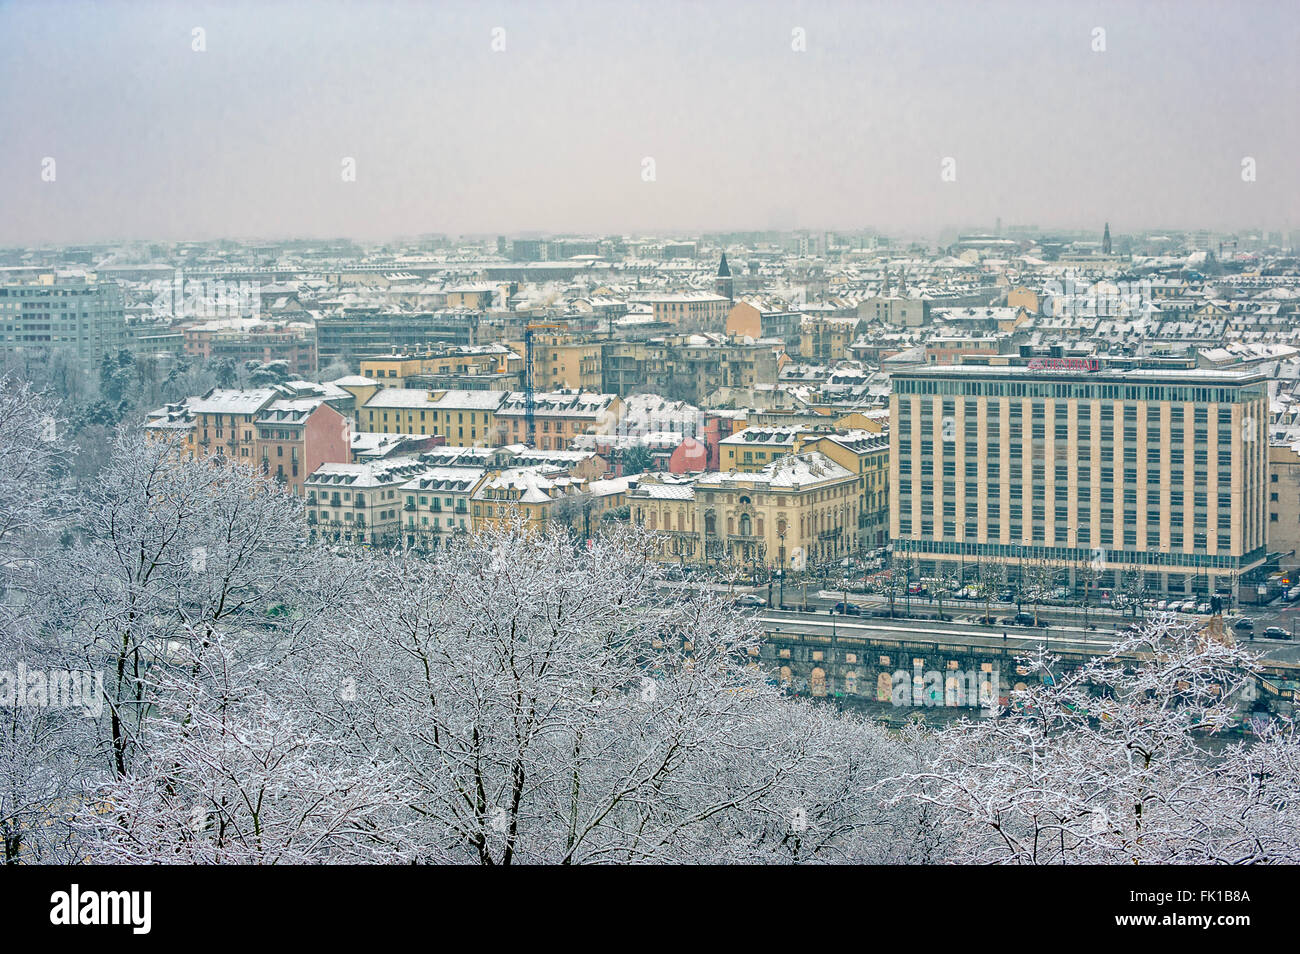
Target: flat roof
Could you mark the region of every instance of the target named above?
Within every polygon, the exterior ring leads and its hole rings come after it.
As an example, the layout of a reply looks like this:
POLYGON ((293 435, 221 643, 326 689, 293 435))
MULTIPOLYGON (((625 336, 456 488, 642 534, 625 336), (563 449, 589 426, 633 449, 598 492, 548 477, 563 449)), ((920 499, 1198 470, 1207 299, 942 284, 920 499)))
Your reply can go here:
MULTIPOLYGON (((1219 382, 1234 385, 1246 384, 1270 380, 1267 372, 1260 369, 1234 369, 1110 368, 1103 366, 1096 370, 1085 370, 1073 368, 1031 367, 1024 365, 931 365, 892 372, 891 378, 941 377, 964 378, 1029 378, 1035 380, 1117 381, 1123 383, 1179 383, 1200 384, 1219 382)), ((1079 361, 1088 359, 1064 358, 1047 360, 1079 361)))

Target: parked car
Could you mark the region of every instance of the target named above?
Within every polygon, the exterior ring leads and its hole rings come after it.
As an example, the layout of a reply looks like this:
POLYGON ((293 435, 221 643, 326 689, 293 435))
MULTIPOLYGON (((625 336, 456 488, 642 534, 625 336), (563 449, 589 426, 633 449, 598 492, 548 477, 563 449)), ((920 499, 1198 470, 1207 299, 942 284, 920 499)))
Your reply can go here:
POLYGON ((1271 626, 1264 629, 1263 637, 1273 639, 1291 639, 1291 632, 1281 627, 1271 626))
POLYGON ((1006 587, 1001 590, 996 597, 999 602, 1013 602, 1015 599, 1016 592, 1014 588, 1010 587, 1006 587))
POLYGON ((915 582, 908 585, 908 593, 911 595, 926 595, 927 591, 925 585, 919 582, 915 582))
POLYGON ((1033 614, 1028 612, 1021 612, 1011 616, 1006 617, 998 621, 1003 625, 1026 626, 1032 626, 1037 625, 1033 614))
POLYGON ((837 602, 833 609, 833 613, 844 615, 856 615, 860 616, 862 612, 860 607, 856 604, 850 603, 837 602))
POLYGON ((1234 629, 1242 631, 1253 631, 1254 627, 1254 623, 1252 619, 1244 617, 1237 620, 1233 625, 1234 629))
POLYGON ((741 608, 762 607, 766 606, 766 600, 755 594, 743 594, 736 597, 733 602, 736 607, 741 608))

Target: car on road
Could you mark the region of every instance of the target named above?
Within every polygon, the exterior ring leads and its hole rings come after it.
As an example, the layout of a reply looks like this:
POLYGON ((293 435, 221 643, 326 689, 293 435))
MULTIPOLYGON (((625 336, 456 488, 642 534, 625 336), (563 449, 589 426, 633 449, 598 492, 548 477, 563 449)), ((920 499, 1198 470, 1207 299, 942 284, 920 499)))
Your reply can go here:
POLYGON ((1244 617, 1239 619, 1233 624, 1233 629, 1241 631, 1253 631, 1254 627, 1254 623, 1252 619, 1244 617))
POLYGON ((766 600, 761 597, 754 594, 743 594, 733 599, 733 605, 738 608, 747 608, 766 607, 766 600))
POLYGON ((1010 587, 1006 587, 1001 590, 996 597, 999 602, 1013 602, 1015 599, 1016 592, 1014 588, 1010 587))
POLYGON ((861 608, 856 604, 851 603, 837 602, 831 611, 835 614, 846 615, 862 615, 861 608))
POLYGON ((1263 638, 1291 640, 1291 632, 1281 627, 1271 626, 1264 629, 1263 638))
POLYGON ((1026 612, 1021 612, 1011 616, 1006 617, 998 621, 1003 625, 1026 626, 1033 626, 1037 625, 1034 614, 1026 612))
POLYGON ((916 582, 908 584, 908 593, 911 595, 926 595, 927 590, 924 584, 920 582, 916 582))

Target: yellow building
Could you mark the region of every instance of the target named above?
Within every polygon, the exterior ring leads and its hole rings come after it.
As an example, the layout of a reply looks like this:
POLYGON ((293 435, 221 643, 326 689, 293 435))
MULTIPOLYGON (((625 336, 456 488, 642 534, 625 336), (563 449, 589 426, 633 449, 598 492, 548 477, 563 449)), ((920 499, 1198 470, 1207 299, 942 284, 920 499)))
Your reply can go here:
POLYGON ((494 343, 482 345, 450 346, 415 354, 391 355, 365 358, 360 361, 361 375, 388 388, 405 388, 411 379, 451 376, 481 377, 518 375, 523 369, 523 359, 517 351, 503 344, 494 343))
MULTIPOLYGON (((602 345, 600 341, 584 341, 580 337, 557 331, 533 331, 533 368, 535 388, 542 391, 572 389, 598 392, 603 388, 602 345)), ((520 354, 525 354, 526 349, 523 342, 515 342, 510 346, 520 354)))
POLYGON ((751 426, 722 439, 719 443, 720 454, 719 469, 724 472, 735 471, 745 473, 755 473, 779 458, 801 450, 804 437, 812 429, 796 426, 751 426))
POLYGON ((525 531, 543 529, 550 523, 563 500, 583 494, 586 486, 585 479, 571 476, 562 470, 525 467, 490 472, 472 493, 472 521, 475 531, 494 526, 509 526, 517 516, 523 518, 525 531))
POLYGON ((804 449, 822 453, 857 476, 859 497, 858 547, 865 550, 884 546, 888 542, 889 519, 889 438, 887 434, 866 430, 853 430, 809 439, 804 445, 804 449))
POLYGON ((1268 377, 1265 371, 1084 368, 1037 358, 1031 364, 1005 367, 956 366, 919 368, 896 372, 892 378, 890 473, 891 540, 896 554, 918 559, 923 575, 979 561, 1006 564, 1017 572, 1027 559, 1053 565, 1060 580, 1110 591, 1134 573, 1153 594, 1204 595, 1236 589, 1265 563, 1268 516, 1268 377))
POLYGON ((1007 307, 1024 309, 1032 314, 1037 314, 1039 309, 1039 301, 1037 293, 1029 288, 1019 286, 1008 291, 1006 302, 1007 307))
MULTIPOLYGON (((622 402, 618 395, 566 390, 536 393, 534 397, 534 414, 536 446, 539 450, 567 450, 573 438, 581 434, 613 434, 622 415, 622 402)), ((499 426, 500 442, 506 444, 527 444, 529 440, 526 395, 513 391, 496 411, 496 421, 499 426)))
POLYGON ((782 457, 753 474, 709 473, 691 482, 665 474, 644 478, 628 488, 627 497, 632 522, 662 535, 659 559, 671 562, 731 562, 744 566, 764 566, 798 572, 851 555, 856 549, 859 503, 858 476, 819 452, 808 452, 782 457))
POLYGON ((459 446, 495 446, 501 442, 496 414, 510 396, 505 391, 432 391, 423 389, 385 388, 375 392, 357 413, 358 430, 373 433, 398 434, 442 435, 449 444, 459 446))

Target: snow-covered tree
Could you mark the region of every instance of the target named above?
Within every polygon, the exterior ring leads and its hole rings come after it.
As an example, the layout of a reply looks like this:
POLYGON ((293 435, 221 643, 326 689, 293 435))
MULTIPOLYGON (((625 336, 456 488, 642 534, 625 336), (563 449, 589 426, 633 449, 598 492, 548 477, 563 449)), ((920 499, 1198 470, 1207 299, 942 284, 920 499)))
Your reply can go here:
POLYGON ((287 651, 314 620, 315 609, 331 602, 328 593, 338 579, 320 575, 322 555, 297 546, 302 521, 301 502, 251 467, 211 458, 187 460, 176 442, 124 436, 119 439, 113 460, 72 506, 71 521, 79 540, 38 569, 47 615, 44 625, 48 638, 79 649, 83 668, 103 671, 107 723, 104 765, 120 776, 126 773, 157 700, 150 694, 150 670, 174 666, 186 647, 197 658, 219 629, 239 629, 245 653, 270 658, 287 651))
POLYGON ((525 536, 520 526, 506 526, 454 542, 437 563, 375 556, 366 574, 371 585, 361 602, 344 610, 318 695, 359 754, 402 764, 412 811, 422 824, 422 859, 486 864, 680 861, 735 855, 733 841, 719 836, 729 826, 776 851, 767 817, 785 817, 792 791, 825 767, 825 755, 791 742, 789 720, 797 718, 755 661, 759 635, 755 622, 709 591, 690 597, 661 589, 652 536, 618 529, 575 554, 568 535, 558 530, 525 536))
POLYGON ((1012 692, 1010 715, 960 723, 939 733, 931 766, 907 778, 911 788, 902 798, 928 803, 943 813, 951 838, 946 848, 952 861, 983 863, 1167 863, 1212 860, 1300 861, 1300 844, 1294 838, 1296 813, 1284 791, 1298 783, 1295 737, 1278 737, 1258 746, 1237 746, 1220 753, 1214 742, 1231 723, 1237 695, 1249 686, 1255 659, 1228 637, 1214 636, 1164 615, 1129 633, 1102 657, 1072 670, 1041 649, 1022 660, 1031 686, 1012 692), (1264 819, 1287 820, 1273 831, 1264 819))
POLYGON ((323 734, 279 668, 246 661, 225 636, 217 635, 201 654, 188 645, 179 650, 181 666, 158 673, 161 681, 150 694, 160 700, 150 736, 127 775, 114 776, 94 790, 76 822, 85 834, 80 849, 85 860, 95 863, 186 863, 279 864, 399 862, 409 860, 403 826, 395 816, 400 796, 390 781, 398 774, 392 767, 363 759, 349 759, 323 734))

